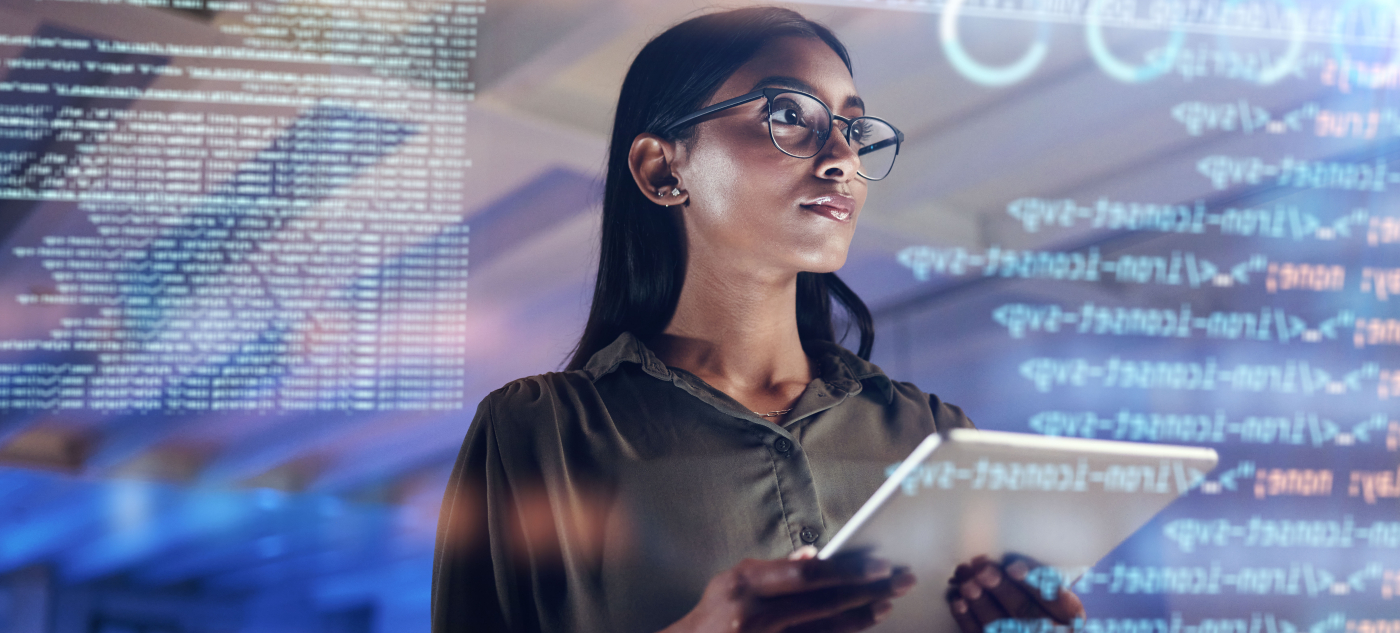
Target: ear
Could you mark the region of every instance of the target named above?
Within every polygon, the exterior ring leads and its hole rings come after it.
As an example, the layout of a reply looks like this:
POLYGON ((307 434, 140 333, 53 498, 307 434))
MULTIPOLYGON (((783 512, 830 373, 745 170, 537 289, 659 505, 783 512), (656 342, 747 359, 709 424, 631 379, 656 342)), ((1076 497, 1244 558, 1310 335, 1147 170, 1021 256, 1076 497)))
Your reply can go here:
POLYGON ((675 144, 651 133, 642 133, 635 138, 630 148, 628 160, 631 173, 642 194, 653 202, 661 206, 670 206, 685 203, 688 199, 688 194, 674 173, 676 152, 675 144))

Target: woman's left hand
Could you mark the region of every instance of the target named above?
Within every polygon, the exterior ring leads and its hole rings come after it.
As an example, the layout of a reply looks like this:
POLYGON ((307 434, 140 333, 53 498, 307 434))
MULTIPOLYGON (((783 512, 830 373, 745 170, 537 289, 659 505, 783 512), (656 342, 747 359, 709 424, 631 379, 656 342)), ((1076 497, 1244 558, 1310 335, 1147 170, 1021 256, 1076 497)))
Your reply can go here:
MULTIPOLYGON (((950 581, 946 597, 954 617, 963 633, 984 633, 991 624, 1000 620, 1051 620, 1054 624, 1069 625, 1086 616, 1080 598, 1061 584, 1059 573, 1024 556, 1008 555, 1000 565, 982 555, 967 563, 959 565, 950 581)), ((1029 629, 1018 626, 1007 630, 1020 631, 1029 629)))

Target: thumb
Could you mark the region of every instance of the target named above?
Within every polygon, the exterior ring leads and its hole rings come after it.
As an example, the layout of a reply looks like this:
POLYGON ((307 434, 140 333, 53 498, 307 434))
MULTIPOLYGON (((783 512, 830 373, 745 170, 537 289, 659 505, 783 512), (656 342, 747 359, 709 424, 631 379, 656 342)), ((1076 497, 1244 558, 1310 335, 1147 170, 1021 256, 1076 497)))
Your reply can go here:
POLYGON ((803 560, 815 558, 819 552, 814 546, 808 545, 804 545, 796 550, 788 556, 788 560, 803 560))

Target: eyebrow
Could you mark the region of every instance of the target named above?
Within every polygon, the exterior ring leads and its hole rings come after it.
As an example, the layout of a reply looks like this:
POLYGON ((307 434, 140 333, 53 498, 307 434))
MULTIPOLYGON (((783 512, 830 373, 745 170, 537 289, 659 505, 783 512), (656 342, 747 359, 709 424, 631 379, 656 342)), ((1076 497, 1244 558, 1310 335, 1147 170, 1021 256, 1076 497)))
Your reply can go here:
MULTIPOLYGON (((751 91, 755 91, 762 87, 769 86, 791 88, 816 95, 817 90, 802 80, 792 76, 768 76, 755 83, 751 91)), ((866 111, 864 101, 858 96, 852 95, 847 97, 841 109, 852 108, 859 108, 863 115, 866 111)))

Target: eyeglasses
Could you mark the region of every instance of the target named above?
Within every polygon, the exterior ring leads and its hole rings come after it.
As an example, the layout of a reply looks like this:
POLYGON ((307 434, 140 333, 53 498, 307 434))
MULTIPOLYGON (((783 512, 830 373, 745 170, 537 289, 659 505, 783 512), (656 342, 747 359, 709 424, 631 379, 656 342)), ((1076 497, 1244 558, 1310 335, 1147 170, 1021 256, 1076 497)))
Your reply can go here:
POLYGON ((857 154, 859 162, 857 174, 871 181, 881 180, 889 174, 904 138, 903 133, 884 120, 869 116, 849 118, 833 114, 822 100, 807 93, 781 88, 765 88, 712 105, 685 116, 664 129, 661 134, 666 136, 695 123, 702 117, 763 98, 767 100, 770 137, 776 147, 787 155, 802 159, 812 158, 822 150, 830 137, 834 119, 845 123, 844 138, 857 154))

